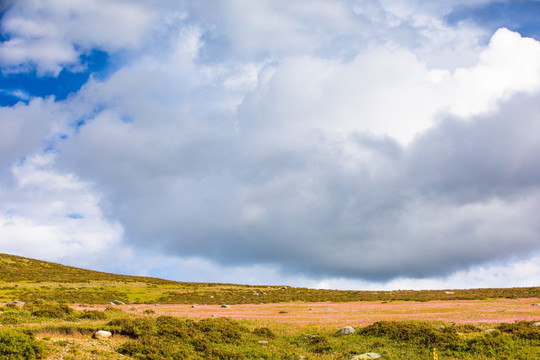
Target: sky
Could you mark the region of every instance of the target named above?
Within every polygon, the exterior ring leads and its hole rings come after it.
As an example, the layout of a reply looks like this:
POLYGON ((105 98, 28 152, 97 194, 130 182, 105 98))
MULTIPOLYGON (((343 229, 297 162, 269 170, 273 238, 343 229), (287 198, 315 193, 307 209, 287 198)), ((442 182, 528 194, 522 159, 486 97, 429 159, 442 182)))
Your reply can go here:
POLYGON ((422 289, 539 286, 540 272, 540 22, 540 0, 466 0, 209 0, 2 0, 0 8, 0 252, 110 272, 159 277, 182 281, 285 285, 339 289, 422 289))

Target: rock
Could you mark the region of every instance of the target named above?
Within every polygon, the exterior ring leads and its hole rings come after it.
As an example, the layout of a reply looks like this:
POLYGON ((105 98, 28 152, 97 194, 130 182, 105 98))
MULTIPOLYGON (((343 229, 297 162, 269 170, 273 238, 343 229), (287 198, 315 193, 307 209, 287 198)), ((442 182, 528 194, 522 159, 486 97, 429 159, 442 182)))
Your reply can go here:
POLYGON ((254 291, 253 290, 253 295, 257 296, 260 294, 258 292, 254 291))
POLYGON ((445 294, 448 295, 452 295, 455 293, 452 291, 445 291, 445 294))
POLYGON ((12 301, 11 304, 18 306, 24 306, 25 304, 25 302, 19 301, 12 301))
POLYGON ((337 331, 337 334, 342 335, 349 335, 355 333, 355 329, 354 328, 350 326, 346 326, 337 331))
POLYGON ((314 310, 311 308, 306 309, 309 311, 310 311, 314 310))
POLYGON ((533 303, 532 306, 540 306, 540 303, 533 303))
POLYGON ((98 330, 93 334, 93 338, 103 340, 103 339, 107 339, 111 337, 112 337, 112 333, 108 331, 102 330, 98 330))
POLYGON ((258 340, 258 344, 268 344, 268 341, 264 340, 260 340, 259 342, 258 340))
POLYGON ((228 305, 224 305, 226 304, 222 305, 221 304, 221 308, 227 308, 227 309, 231 307, 228 305))
POLYGON ((495 331, 497 329, 487 329, 483 332, 486 333, 491 333, 495 331))
POLYGON ((540 326, 540 322, 535 322, 534 321, 533 326, 540 326))
POLYGON ((196 308, 199 306, 195 305, 192 305, 191 308, 196 308))
POLYGON ((318 337, 318 335, 311 334, 307 334, 304 336, 308 339, 313 339, 318 337))
POLYGON ((375 353, 369 352, 371 353, 366 353, 358 355, 353 356, 350 360, 355 360, 372 359, 378 359, 382 357, 382 355, 377 353, 375 353))
POLYGON ((114 300, 109 303, 111 305, 125 305, 125 303, 119 300, 114 300))

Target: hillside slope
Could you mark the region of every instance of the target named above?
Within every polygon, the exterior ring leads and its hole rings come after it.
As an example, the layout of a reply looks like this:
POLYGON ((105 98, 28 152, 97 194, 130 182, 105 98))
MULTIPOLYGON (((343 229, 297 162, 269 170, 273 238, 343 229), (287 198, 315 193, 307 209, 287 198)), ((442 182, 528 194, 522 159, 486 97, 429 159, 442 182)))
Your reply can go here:
POLYGON ((89 270, 11 255, 0 254, 0 301, 34 301, 38 300, 93 304, 107 303, 117 299, 127 303, 168 304, 251 304, 288 302, 343 302, 366 301, 422 301, 445 300, 466 300, 504 298, 540 298, 540 287, 512 288, 438 290, 354 291, 298 288, 287 286, 240 285, 232 284, 179 282, 147 277, 120 275, 89 270))
POLYGON ((50 262, 32 259, 14 255, 4 254, 0 254, 0 281, 9 282, 51 282, 74 283, 82 283, 92 281, 109 281, 132 282, 143 282, 151 284, 156 284, 175 283, 172 281, 147 277, 121 275, 77 268, 50 262))

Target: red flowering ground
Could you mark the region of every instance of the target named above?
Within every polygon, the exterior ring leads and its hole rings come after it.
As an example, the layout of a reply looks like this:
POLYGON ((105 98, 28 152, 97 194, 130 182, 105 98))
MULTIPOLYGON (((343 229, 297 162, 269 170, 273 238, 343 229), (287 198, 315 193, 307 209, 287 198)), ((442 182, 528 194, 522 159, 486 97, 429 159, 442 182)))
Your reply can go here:
MULTIPOLYGON (((328 303, 289 303, 248 305, 230 305, 228 309, 217 305, 198 305, 194 308, 190 305, 123 305, 118 307, 129 313, 143 314, 145 310, 152 310, 157 315, 166 315, 183 316, 191 318, 224 317, 246 320, 259 320, 286 323, 300 327, 312 325, 337 326, 348 325, 361 326, 371 324, 377 321, 404 320, 419 320, 464 323, 489 323, 512 322, 521 320, 530 321, 540 321, 540 306, 531 305, 540 302, 538 298, 518 299, 469 300, 417 302, 392 302, 388 303, 374 302, 328 303)), ((87 306, 83 309, 104 309, 105 305, 91 307, 87 306)))

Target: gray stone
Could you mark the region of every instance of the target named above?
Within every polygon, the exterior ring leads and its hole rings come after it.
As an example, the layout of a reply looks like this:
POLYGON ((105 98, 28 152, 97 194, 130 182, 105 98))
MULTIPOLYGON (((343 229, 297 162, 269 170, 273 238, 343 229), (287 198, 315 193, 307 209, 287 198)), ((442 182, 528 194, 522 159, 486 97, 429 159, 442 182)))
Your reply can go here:
POLYGON ((313 339, 318 337, 318 335, 312 334, 307 334, 304 336, 308 339, 313 339))
POLYGON ((355 333, 355 329, 354 328, 350 326, 346 326, 337 331, 337 334, 342 335, 349 335, 355 333))
POLYGON ((535 322, 534 321, 533 326, 540 326, 540 322, 535 322))
POLYGON ((111 337, 112 337, 112 333, 108 331, 102 330, 98 330, 93 334, 93 338, 103 340, 103 339, 107 339, 111 337))
POLYGON ((260 340, 259 342, 258 340, 258 344, 268 344, 268 341, 264 340, 260 340))
POLYGON ((231 307, 228 305, 224 305, 226 304, 222 305, 221 304, 221 308, 227 308, 227 309, 231 307))
POLYGON ((353 356, 350 360, 356 360, 373 359, 378 359, 382 357, 382 355, 377 353, 375 353, 369 352, 371 353, 366 353, 358 355, 353 356))

